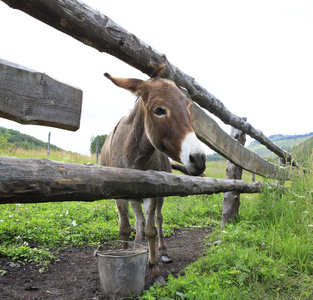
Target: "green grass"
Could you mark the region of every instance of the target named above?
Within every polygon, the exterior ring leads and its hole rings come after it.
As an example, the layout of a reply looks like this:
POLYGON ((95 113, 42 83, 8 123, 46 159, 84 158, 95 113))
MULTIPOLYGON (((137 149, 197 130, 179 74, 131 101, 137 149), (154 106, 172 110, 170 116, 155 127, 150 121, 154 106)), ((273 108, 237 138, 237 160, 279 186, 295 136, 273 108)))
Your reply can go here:
POLYGON ((47 150, 43 149, 32 150, 28 150, 21 148, 5 147, 7 148, 0 148, 0 156, 16 157, 21 158, 48 158, 52 160, 73 163, 77 163, 84 164, 91 163, 96 164, 96 157, 94 153, 92 156, 84 156, 74 152, 59 150, 50 149, 50 155, 51 156, 47 157, 47 150))
MULTIPOLYGON (((8 257, 18 263, 33 262, 47 266, 52 259, 57 257, 57 250, 66 247, 90 245, 95 247, 107 241, 118 239, 118 215, 114 200, 102 200, 93 202, 65 202, 30 204, 10 204, 0 205, 0 255, 8 257)), ((208 196, 170 197, 166 198, 163 211, 164 221, 164 236, 173 234, 175 228, 188 227, 199 228, 218 224, 217 220, 221 205, 221 195, 208 196)), ((51 151, 50 159, 79 163, 94 162, 95 157, 83 157, 75 153, 51 151)), ((15 152, 15 156, 24 158, 33 157, 46 157, 45 151, 26 151, 20 150, 15 152)), ((133 229, 135 221, 133 213, 131 211, 130 220, 133 229)), ((133 230, 132 236, 136 235, 133 230)))
MULTIPOLYGON (((28 262, 33 261, 37 262, 41 260, 46 264, 52 256, 53 251, 60 248, 72 246, 99 245, 107 241, 118 239, 118 213, 113 200, 104 200, 90 203, 84 202, 69 202, 53 203, 31 204, 12 204, 0 206, 0 254, 17 259, 24 260, 28 262), (35 248, 45 252, 46 256, 32 250, 35 248)), ((215 223, 213 218, 220 209, 219 205, 210 205, 216 202, 222 202, 214 196, 199 198, 190 195, 187 202, 179 197, 171 197, 167 199, 163 215, 165 220, 164 225, 164 235, 172 234, 175 228, 186 227, 202 227, 215 223)), ((130 219, 132 227, 134 227, 134 217, 132 213, 130 219)))
MULTIPOLYGON (((163 211, 165 236, 172 234, 175 228, 212 226, 216 229, 205 240, 207 248, 203 256, 185 270, 185 274, 176 278, 169 276, 169 282, 163 287, 154 286, 142 294, 138 299, 313 299, 313 202, 312 173, 299 176, 295 181, 288 183, 289 189, 284 195, 268 188, 259 194, 241 194, 240 216, 237 223, 231 223, 221 230, 220 225, 223 194, 207 196, 171 197, 166 198, 163 211)), ((90 245, 95 247, 107 241, 118 239, 118 216, 114 202, 109 199, 90 203, 75 202, 33 204, 0 205, 0 255, 5 256, 12 260, 12 266, 28 262, 42 265, 41 271, 45 271, 49 266, 50 261, 57 258, 57 251, 65 247, 90 245)), ((211 177, 225 178, 226 162, 210 162, 207 166, 206 175, 211 177)), ((65 161, 81 163, 92 162, 94 158, 86 157, 81 160, 79 156, 72 157, 66 152, 65 161)), ((243 179, 251 182, 251 173, 244 172, 243 179)), ((134 217, 132 213, 129 220, 134 227, 134 217)), ((0 271, 0 276, 5 276, 5 272, 0 271)), ((312 160, 307 165, 312 167, 312 160)), ((52 159, 61 160, 57 157, 52 159)))
MULTIPOLYGON (((258 195, 241 195, 241 202, 239 223, 230 224, 221 230, 218 226, 213 233, 207 237, 207 249, 204 256, 186 269, 185 275, 177 278, 170 277, 169 282, 162 288, 154 286, 140 296, 141 299, 275 299, 313 299, 313 202, 312 173, 300 177, 292 183, 288 192, 282 195, 269 189, 258 195)), ((218 219, 221 215, 221 209, 217 214, 218 219)))

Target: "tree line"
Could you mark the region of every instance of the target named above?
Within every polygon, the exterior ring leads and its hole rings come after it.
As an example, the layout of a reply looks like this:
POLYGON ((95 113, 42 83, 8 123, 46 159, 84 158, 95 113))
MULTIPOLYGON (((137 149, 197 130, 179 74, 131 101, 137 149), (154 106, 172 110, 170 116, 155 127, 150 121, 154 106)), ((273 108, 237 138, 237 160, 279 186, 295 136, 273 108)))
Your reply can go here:
MULTIPOLYGON (((47 142, 44 142, 29 135, 21 133, 17 130, 7 129, 3 127, 0 127, 0 149, 7 148, 7 147, 22 148, 27 150, 40 149, 46 149, 47 147, 47 142)), ((54 145, 50 144, 50 149, 57 150, 62 150, 62 149, 54 145)))
MULTIPOLYGON (((91 154, 96 153, 97 149, 97 136, 92 136, 92 138, 90 140, 90 152, 91 154)), ((107 134, 103 135, 98 135, 99 139, 99 153, 100 153, 104 143, 107 137, 107 134)))
MULTIPOLYGON (((47 149, 47 142, 44 142, 29 135, 18 132, 20 131, 5 128, 0 126, 0 149, 15 148, 22 148, 28 150, 47 149)), ((97 136, 93 136, 90 140, 90 154, 96 153, 97 141, 97 136)), ((107 136, 107 134, 103 135, 99 135, 99 152, 100 152, 107 136)), ((60 148, 50 143, 50 149, 57 150, 64 150, 60 148)))

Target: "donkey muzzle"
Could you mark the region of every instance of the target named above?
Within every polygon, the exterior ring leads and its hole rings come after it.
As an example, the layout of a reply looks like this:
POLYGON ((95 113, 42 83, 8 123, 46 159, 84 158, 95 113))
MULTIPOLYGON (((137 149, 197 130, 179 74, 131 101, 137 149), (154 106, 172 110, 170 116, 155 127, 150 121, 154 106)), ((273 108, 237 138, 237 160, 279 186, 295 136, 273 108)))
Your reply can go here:
POLYGON ((181 153, 181 161, 185 166, 190 173, 195 176, 199 175, 203 173, 206 167, 206 156, 204 151, 200 145, 200 143, 196 136, 194 132, 187 134, 182 144, 181 153))

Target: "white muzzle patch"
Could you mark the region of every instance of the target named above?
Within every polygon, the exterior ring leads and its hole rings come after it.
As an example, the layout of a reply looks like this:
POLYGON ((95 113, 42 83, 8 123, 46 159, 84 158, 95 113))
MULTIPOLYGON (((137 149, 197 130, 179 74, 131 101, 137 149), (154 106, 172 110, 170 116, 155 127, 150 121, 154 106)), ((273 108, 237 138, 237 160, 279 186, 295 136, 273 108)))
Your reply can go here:
POLYGON ((195 132, 190 132, 192 133, 187 134, 182 144, 180 157, 181 161, 192 175, 197 175, 201 174, 205 170, 205 166, 206 156, 204 151, 200 144, 199 140, 197 138, 195 132))

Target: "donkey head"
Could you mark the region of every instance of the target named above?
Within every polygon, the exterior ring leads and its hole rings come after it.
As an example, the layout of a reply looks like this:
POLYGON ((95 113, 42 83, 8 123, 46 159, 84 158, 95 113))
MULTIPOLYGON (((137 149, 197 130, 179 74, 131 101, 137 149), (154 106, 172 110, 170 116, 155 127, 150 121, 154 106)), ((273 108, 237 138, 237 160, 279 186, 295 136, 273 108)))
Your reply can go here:
POLYGON ((160 67, 148 81, 136 79, 120 78, 113 77, 106 73, 104 75, 118 86, 128 90, 139 97, 140 105, 144 112, 144 122, 145 132, 151 144, 158 150, 164 153, 175 161, 183 163, 189 172, 193 175, 200 175, 205 169, 206 156, 197 138, 193 129, 189 109, 191 102, 179 89, 174 82, 164 79, 158 76, 162 72, 164 68, 160 67))

